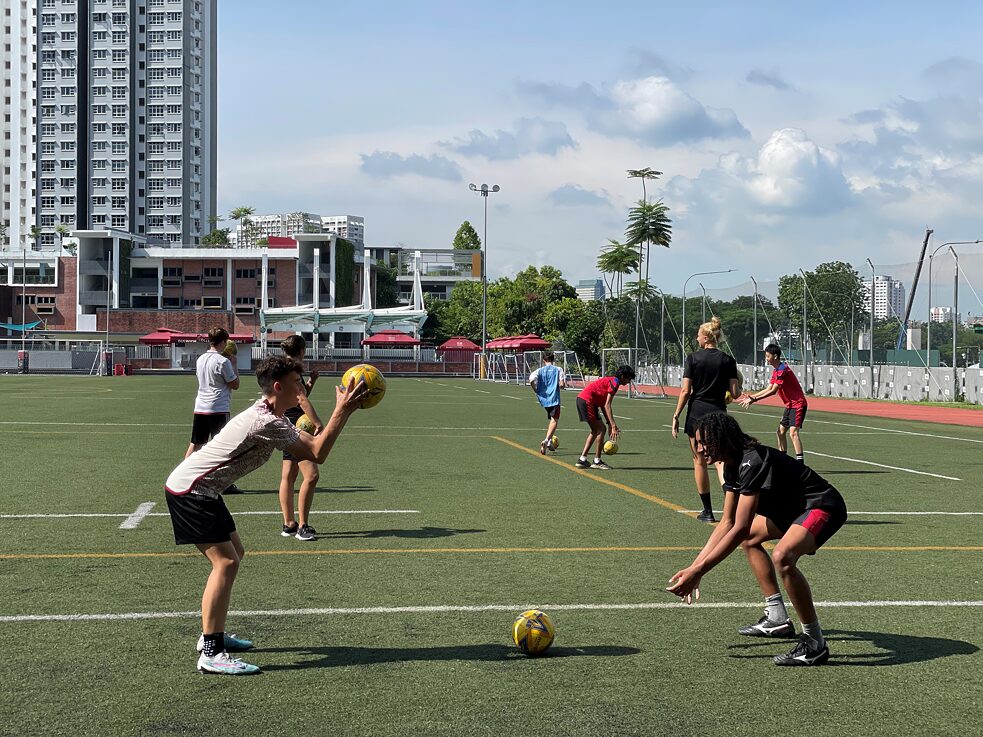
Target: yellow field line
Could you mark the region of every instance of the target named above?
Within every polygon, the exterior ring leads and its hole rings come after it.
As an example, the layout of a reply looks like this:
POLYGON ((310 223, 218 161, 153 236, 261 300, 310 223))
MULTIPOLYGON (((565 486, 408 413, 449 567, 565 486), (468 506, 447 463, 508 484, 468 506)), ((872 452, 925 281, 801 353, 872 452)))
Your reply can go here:
POLYGON ((537 451, 530 449, 512 441, 498 436, 490 436, 496 440, 536 457, 547 461, 597 482, 622 490, 677 512, 682 512, 691 517, 695 517, 697 513, 686 511, 686 508, 656 496, 648 494, 633 487, 601 477, 596 473, 589 473, 564 462, 548 456, 543 456, 537 451))
MULTIPOLYGON (((598 547, 521 547, 479 548, 376 548, 354 549, 319 549, 246 551, 246 556, 290 556, 351 555, 461 554, 585 553, 626 552, 693 552, 701 550, 701 546, 602 546, 598 547)), ((199 553, 174 550, 170 552, 126 553, 34 553, 0 554, 0 560, 87 559, 117 559, 199 557, 199 553)), ((858 552, 983 552, 983 546, 824 546, 821 551, 858 552)))

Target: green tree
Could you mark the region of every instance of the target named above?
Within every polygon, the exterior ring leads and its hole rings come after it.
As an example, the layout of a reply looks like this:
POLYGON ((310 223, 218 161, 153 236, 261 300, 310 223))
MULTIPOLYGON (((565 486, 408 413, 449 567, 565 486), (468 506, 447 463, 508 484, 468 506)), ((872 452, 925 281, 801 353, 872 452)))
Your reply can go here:
POLYGON ((616 297, 622 296, 624 276, 633 273, 638 270, 640 261, 638 252, 631 245, 622 243, 614 239, 609 239, 608 244, 603 247, 597 261, 598 268, 605 277, 606 286, 608 286, 608 293, 616 297))
POLYGON ((229 238, 230 228, 218 228, 213 230, 208 234, 200 238, 200 246, 223 247, 227 247, 230 245, 229 238))
POLYGON ((3 245, 7 243, 8 231, 8 223, 5 221, 0 221, 0 245, 3 245))
POLYGON ((469 221, 464 221, 455 234, 452 248, 462 250, 481 250, 481 241, 477 233, 469 221))
POLYGON ((376 308, 381 309, 399 306, 399 286, 397 280, 397 276, 396 269, 388 266, 380 262, 377 267, 376 284, 376 308))
POLYGON ((643 191, 643 200, 647 202, 646 180, 654 180, 661 176, 662 172, 657 171, 649 167, 646 167, 642 169, 631 169, 627 170, 628 178, 637 178, 641 180, 643 191))
POLYGON ((637 247, 639 251, 639 264, 644 263, 645 269, 644 281, 648 283, 650 268, 650 248, 652 244, 668 248, 672 237, 672 229, 671 220, 668 215, 669 208, 660 200, 652 204, 643 199, 637 203, 635 207, 631 208, 625 234, 627 245, 637 247), (643 245, 645 249, 644 260, 642 251, 643 245))
POLYGON ((32 225, 30 229, 30 238, 34 241, 35 245, 34 250, 40 250, 40 240, 43 234, 41 228, 36 225, 32 225))
POLYGON ((247 245, 254 241, 253 223, 250 217, 255 213, 255 208, 250 206, 241 206, 233 209, 230 213, 228 218, 237 221, 239 228, 247 245))
MULTIPOLYGON (((837 261, 820 264, 814 271, 805 272, 807 301, 806 305, 807 331, 816 346, 825 345, 829 347, 831 356, 839 360, 840 354, 852 341, 849 337, 851 317, 855 327, 860 326, 869 314, 860 277, 850 264, 837 261)), ((778 306, 794 332, 801 332, 803 304, 803 279, 801 274, 783 275, 779 280, 778 306)))

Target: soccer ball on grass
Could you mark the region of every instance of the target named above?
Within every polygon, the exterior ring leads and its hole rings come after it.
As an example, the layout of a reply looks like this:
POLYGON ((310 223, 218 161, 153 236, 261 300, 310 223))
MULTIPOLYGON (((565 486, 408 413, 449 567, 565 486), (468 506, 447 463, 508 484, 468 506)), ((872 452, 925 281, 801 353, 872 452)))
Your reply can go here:
POLYGON ((604 454, 609 455, 614 455, 618 453, 619 447, 617 442, 613 440, 609 440, 604 443, 603 448, 604 454))
POLYGON ((513 641, 520 651, 531 656, 542 655, 552 644, 555 637, 555 628, 548 615, 542 611, 535 608, 524 612, 515 620, 512 630, 513 641))
POLYGON ((558 436, 555 435, 551 437, 549 445, 550 450, 555 451, 559 448, 560 442, 558 436))

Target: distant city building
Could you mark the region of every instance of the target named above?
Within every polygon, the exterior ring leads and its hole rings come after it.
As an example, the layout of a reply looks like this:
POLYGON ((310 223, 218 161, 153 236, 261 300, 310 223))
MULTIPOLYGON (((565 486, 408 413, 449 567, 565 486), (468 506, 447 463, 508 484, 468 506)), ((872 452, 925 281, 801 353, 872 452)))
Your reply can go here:
POLYGON ((55 245, 58 224, 73 230, 118 229, 158 242, 197 244, 215 211, 216 186, 217 28, 217 0, 120 0, 70 1, 40 0, 38 12, 37 56, 30 59, 38 68, 38 219, 44 245, 55 245))
POLYGON ((3 132, 0 178, 0 223, 8 224, 7 237, 12 249, 30 249, 39 247, 30 237, 30 230, 36 223, 36 183, 37 85, 37 0, 4 0, 5 16, 0 23, 0 58, 3 62, 3 98, 1 127, 3 132))
POLYGON ((346 239, 361 248, 364 244, 364 218, 359 216, 347 215, 339 216, 321 216, 322 232, 334 233, 340 238, 346 239))
MULTIPOLYGON (((875 319, 898 318, 903 318, 905 306, 905 288, 903 283, 887 275, 879 276, 874 277, 874 315, 875 319)), ((870 280, 862 282, 862 287, 865 294, 865 304, 869 304, 870 298, 870 280)))
POLYGON ((587 302, 604 299, 605 295, 605 289, 603 280, 599 279, 592 279, 588 280, 583 280, 579 281, 576 287, 577 296, 582 301, 587 302))
POLYGON ((952 313, 952 307, 935 307, 931 309, 931 321, 934 323, 942 323, 951 321, 952 313))
POLYGON ((248 223, 244 228, 241 220, 229 236, 230 244, 237 247, 250 247, 256 245, 259 240, 271 237, 288 237, 301 233, 324 233, 320 215, 298 211, 284 214, 252 215, 248 217, 248 223))

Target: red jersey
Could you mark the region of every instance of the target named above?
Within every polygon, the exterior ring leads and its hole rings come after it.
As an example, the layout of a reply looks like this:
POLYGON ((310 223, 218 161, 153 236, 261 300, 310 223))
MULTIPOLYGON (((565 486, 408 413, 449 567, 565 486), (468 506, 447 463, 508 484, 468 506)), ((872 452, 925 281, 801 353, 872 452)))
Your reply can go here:
POLYGON ((607 396, 616 394, 620 386, 618 379, 612 376, 605 376, 591 382, 590 381, 577 397, 584 399, 589 405, 600 407, 606 403, 607 396))
POLYGON ((778 386, 778 395, 786 407, 801 407, 806 405, 806 398, 799 382, 793 371, 786 363, 781 362, 774 370, 769 383, 778 386))

